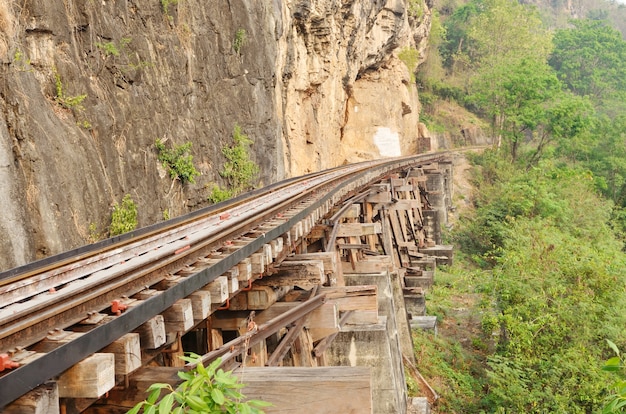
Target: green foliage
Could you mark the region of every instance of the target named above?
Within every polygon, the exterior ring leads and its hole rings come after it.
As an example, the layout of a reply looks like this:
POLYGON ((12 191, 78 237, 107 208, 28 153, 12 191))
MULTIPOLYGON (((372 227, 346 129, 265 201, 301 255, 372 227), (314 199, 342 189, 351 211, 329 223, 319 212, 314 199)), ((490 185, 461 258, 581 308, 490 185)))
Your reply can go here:
POLYGON ((53 72, 55 79, 55 89, 56 93, 55 97, 55 101, 63 107, 67 109, 73 109, 80 110, 84 109, 82 103, 87 96, 86 94, 82 95, 72 96, 66 96, 63 89, 63 85, 60 76, 57 71, 53 67, 53 72))
POLYGON ((102 235, 98 231, 96 223, 91 223, 89 224, 88 229, 88 242, 90 243, 94 243, 102 239, 102 235))
POLYGON ((610 387, 612 392, 608 397, 602 411, 602 414, 609 414, 626 413, 626 364, 624 356, 620 351, 616 344, 607 339, 608 344, 615 354, 615 356, 606 360, 602 368, 603 371, 611 372, 616 378, 610 387))
POLYGON ((126 194, 123 198, 121 204, 115 203, 111 218, 111 223, 109 229, 109 233, 110 237, 123 234, 131 231, 136 228, 138 223, 137 216, 137 207, 130 194, 126 194))
POLYGON ((170 15, 170 6, 178 4, 179 0, 161 0, 161 5, 164 13, 168 16, 170 15))
POLYGON ((120 56, 120 50, 123 50, 130 43, 131 39, 124 37, 119 41, 119 46, 114 42, 111 41, 102 43, 103 42, 96 42, 95 45, 104 52, 105 56, 113 56, 117 57, 120 56))
POLYGON ((571 27, 557 31, 554 37, 555 48, 550 58, 549 62, 569 89, 578 95, 591 97, 602 111, 608 113, 619 113, 625 110, 624 100, 626 100, 626 42, 618 31, 608 26, 605 22, 596 20, 574 20, 571 27))
POLYGON ((479 413, 483 384, 480 360, 477 356, 464 350, 459 341, 453 338, 442 338, 429 332, 414 330, 412 334, 415 349, 416 363, 422 374, 442 397, 437 404, 437 411, 444 413, 461 413, 466 414, 479 413))
POLYGON ((208 197, 208 201, 214 204, 227 200, 231 198, 235 195, 232 190, 221 188, 218 184, 214 184, 208 197))
POLYGON ((419 60, 419 52, 416 48, 406 47, 401 50, 398 54, 398 58, 405 64, 410 73, 411 77, 411 83, 415 83, 415 73, 419 60))
POLYGON ((609 225, 612 205, 595 194, 593 176, 587 171, 544 160, 537 167, 524 172, 497 157, 495 152, 478 159, 482 170, 477 179, 481 190, 477 200, 475 212, 464 221, 457 240, 464 252, 478 264, 489 269, 480 280, 478 290, 483 296, 482 303, 484 338, 491 338, 492 344, 485 344, 485 348, 494 350, 487 358, 486 383, 490 392, 482 403, 486 412, 525 412, 532 413, 555 412, 580 413, 595 412, 603 401, 606 379, 599 366, 604 357, 601 350, 602 338, 611 337, 622 343, 626 340, 622 316, 626 308, 625 272, 626 258, 609 225))
POLYGON ((410 15, 417 19, 418 20, 423 16, 425 7, 423 0, 407 0, 408 11, 410 15))
POLYGON ((247 135, 243 134, 239 125, 235 125, 233 135, 234 145, 222 148, 222 152, 227 160, 220 174, 224 178, 228 181, 230 187, 235 194, 252 189, 259 173, 259 168, 255 162, 250 159, 250 155, 249 148, 252 142, 247 135))
POLYGON ((245 386, 238 382, 238 378, 230 371, 226 372, 220 368, 221 359, 217 359, 207 367, 203 366, 202 359, 200 355, 191 354, 183 359, 187 362, 196 364, 196 368, 189 371, 178 372, 179 377, 184 381, 175 389, 169 384, 156 383, 150 386, 147 391, 149 395, 147 399, 139 403, 128 412, 128 414, 136 414, 143 410, 144 413, 157 414, 204 413, 216 413, 264 414, 262 408, 272 405, 266 402, 257 400, 246 400, 239 390, 245 386), (168 391, 159 401, 162 390, 168 391))
POLYGON ((241 55, 241 51, 247 40, 247 34, 245 29, 241 28, 239 28, 236 32, 235 37, 233 43, 233 50, 234 50, 236 54, 241 55))
POLYGON ((164 142, 157 138, 155 145, 158 153, 157 158, 169 172, 171 178, 179 179, 182 184, 188 183, 195 183, 194 177, 200 175, 200 174, 193 165, 193 158, 191 154, 189 154, 192 144, 191 142, 175 146, 171 149, 166 149, 164 142))
POLYGON ((228 181, 228 188, 222 188, 218 185, 214 184, 207 199, 213 203, 224 201, 252 188, 257 178, 259 171, 258 165, 250 159, 249 147, 253 142, 244 134, 243 134, 239 125, 235 125, 233 134, 234 145, 222 148, 222 152, 227 160, 219 175, 228 181))
POLYGON ((163 220, 166 221, 170 219, 171 217, 170 218, 170 213, 169 209, 165 209, 162 214, 163 214, 163 220))

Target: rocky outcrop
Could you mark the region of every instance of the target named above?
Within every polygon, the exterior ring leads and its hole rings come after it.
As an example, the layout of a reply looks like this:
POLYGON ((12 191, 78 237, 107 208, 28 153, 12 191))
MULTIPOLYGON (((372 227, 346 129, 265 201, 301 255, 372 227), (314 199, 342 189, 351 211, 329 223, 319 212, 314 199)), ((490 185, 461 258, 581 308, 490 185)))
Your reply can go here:
POLYGON ((207 205, 208 186, 221 182, 219 171, 225 161, 220 149, 232 143, 232 132, 236 124, 251 138, 253 158, 261 170, 259 185, 348 162, 385 155, 389 145, 384 143, 382 152, 376 142, 391 140, 401 153, 415 152, 419 104, 405 66, 396 57, 399 48, 411 46, 423 50, 430 23, 430 2, 421 3, 420 19, 410 14, 404 0, 231 0, 220 2, 193 0, 120 0, 47 2, 7 0, 0 5, 0 204, 3 214, 0 224, 0 271, 75 247, 107 234, 112 205, 129 193, 138 207, 140 227, 207 205), (157 138, 179 145, 191 141, 195 167, 201 172, 194 185, 172 180, 158 161, 154 143, 157 138))

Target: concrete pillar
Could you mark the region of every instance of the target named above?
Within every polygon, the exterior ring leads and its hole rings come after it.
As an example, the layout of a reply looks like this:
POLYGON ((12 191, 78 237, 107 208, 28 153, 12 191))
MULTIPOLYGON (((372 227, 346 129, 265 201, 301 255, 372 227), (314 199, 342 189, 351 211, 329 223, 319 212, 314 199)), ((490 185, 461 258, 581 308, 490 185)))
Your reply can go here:
POLYGON ((379 323, 367 325, 345 325, 327 352, 327 360, 330 365, 335 364, 353 366, 372 366, 372 389, 375 414, 393 414, 406 412, 407 404, 406 386, 402 354, 406 352, 413 354, 410 332, 407 315, 403 300, 399 274, 384 272, 367 274, 344 274, 346 285, 376 285, 378 289, 379 323))

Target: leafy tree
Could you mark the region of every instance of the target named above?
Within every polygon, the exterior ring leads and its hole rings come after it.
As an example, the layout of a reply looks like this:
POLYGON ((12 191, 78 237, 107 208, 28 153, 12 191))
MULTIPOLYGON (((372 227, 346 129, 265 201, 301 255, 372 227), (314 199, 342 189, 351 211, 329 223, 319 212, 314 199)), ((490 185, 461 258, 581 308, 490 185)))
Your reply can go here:
POLYGON ((591 97, 604 112, 617 113, 624 110, 623 102, 626 98, 626 43, 619 32, 611 27, 603 20, 572 20, 572 28, 558 30, 554 37, 554 50, 549 60, 550 65, 557 71, 559 77, 569 89, 578 95, 591 97))
POLYGON ((504 145, 507 145, 513 160, 517 158, 519 145, 528 137, 532 138, 533 134, 541 124, 547 121, 549 103, 555 99, 560 92, 560 84, 555 74, 547 64, 538 60, 524 59, 512 64, 505 62, 500 65, 496 65, 482 72, 473 83, 473 92, 469 98, 472 103, 491 119, 494 135, 501 137, 504 145))
POLYGON ((589 172, 545 160, 526 172, 515 169, 493 153, 489 153, 481 159, 480 188, 475 213, 465 222, 457 240, 464 251, 472 255, 482 265, 491 269, 478 283, 478 289, 484 295, 482 324, 487 338, 494 338, 493 353, 487 356, 486 386, 490 390, 483 403, 486 412, 526 412, 531 413, 554 412, 580 413, 593 412, 602 404, 606 381, 606 377, 599 368, 604 357, 601 346, 604 337, 612 337, 621 343, 626 339, 622 328, 626 297, 624 286, 626 258, 609 225, 612 205, 595 194, 592 176, 589 172))

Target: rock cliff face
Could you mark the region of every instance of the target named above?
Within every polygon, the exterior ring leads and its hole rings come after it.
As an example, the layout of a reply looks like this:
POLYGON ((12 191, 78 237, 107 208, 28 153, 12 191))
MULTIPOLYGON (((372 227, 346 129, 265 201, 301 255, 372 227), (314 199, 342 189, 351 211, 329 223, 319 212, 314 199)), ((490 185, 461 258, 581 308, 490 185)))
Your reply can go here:
POLYGON ((237 124, 252 141, 252 158, 261 168, 260 185, 300 174, 368 158, 416 152, 419 104, 406 67, 396 56, 400 49, 408 46, 424 51, 430 23, 431 1, 410 0, 414 7, 411 14, 405 0, 73 0, 57 1, 9 0, 0 3, 0 206, 1 210, 0 271, 84 244, 98 235, 106 235, 112 206, 129 193, 138 207, 140 227, 163 219, 165 211, 172 217, 206 205, 209 185, 222 182, 219 173, 225 160, 220 149, 232 144, 232 131, 237 124), (194 185, 172 180, 157 160, 155 139, 178 145, 191 141, 195 167, 201 172, 194 185))

